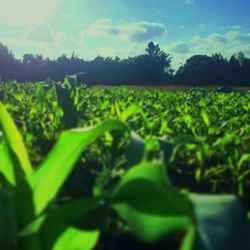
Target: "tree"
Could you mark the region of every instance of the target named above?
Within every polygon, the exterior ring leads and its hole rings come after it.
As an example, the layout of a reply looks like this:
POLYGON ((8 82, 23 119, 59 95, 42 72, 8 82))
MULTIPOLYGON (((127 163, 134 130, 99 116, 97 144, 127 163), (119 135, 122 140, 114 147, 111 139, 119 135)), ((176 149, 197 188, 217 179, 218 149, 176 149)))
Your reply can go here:
POLYGON ((150 42, 146 48, 145 51, 146 51, 146 55, 148 55, 151 59, 155 61, 161 69, 162 72, 166 72, 168 73, 170 69, 172 57, 171 59, 170 55, 161 50, 158 44, 156 45, 152 42, 150 42))
POLYGON ((55 81, 63 81, 65 75, 70 75, 83 72, 85 73, 82 79, 85 83, 92 85, 96 84, 115 85, 158 85, 172 82, 189 85, 191 84, 200 85, 244 85, 249 86, 250 82, 250 58, 246 57, 242 52, 235 53, 229 60, 225 58, 220 53, 216 53, 211 56, 203 55, 195 55, 189 58, 174 74, 171 68, 171 59, 170 55, 161 50, 160 46, 150 41, 145 49, 145 53, 140 55, 124 59, 98 56, 93 60, 85 60, 78 57, 74 51, 69 58, 64 54, 53 61, 40 55, 25 54, 21 60, 17 60, 9 49, 0 42, 0 79, 8 80, 15 79, 20 82, 29 81, 42 81, 49 77, 55 81))
POLYGON ((156 84, 160 84, 167 80, 171 77, 172 72, 171 67, 171 59, 170 55, 161 50, 159 45, 158 44, 156 45, 152 42, 150 42, 146 48, 145 51, 146 51, 146 55, 149 59, 151 62, 150 73, 151 71, 151 83, 156 84))
POLYGON ((5 46, 1 43, 0 44, 0 74, 2 78, 6 79, 10 79, 14 77, 14 72, 15 74, 14 67, 14 66, 16 62, 15 58, 12 52, 5 46))

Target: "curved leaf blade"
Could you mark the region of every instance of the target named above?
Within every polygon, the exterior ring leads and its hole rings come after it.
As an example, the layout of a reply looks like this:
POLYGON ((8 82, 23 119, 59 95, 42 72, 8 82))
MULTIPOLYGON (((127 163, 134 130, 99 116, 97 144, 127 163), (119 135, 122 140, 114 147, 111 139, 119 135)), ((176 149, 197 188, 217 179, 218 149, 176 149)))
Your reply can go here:
POLYGON ((165 178, 164 170, 161 165, 150 163, 144 163, 129 170, 116 189, 113 196, 113 207, 118 213, 128 224, 133 234, 139 239, 145 242, 154 242, 173 232, 183 230, 184 232, 191 223, 192 205, 187 196, 179 192, 167 184, 165 178))
POLYGON ((201 250, 232 250, 237 249, 246 250, 250 248, 250 242, 249 238, 250 232, 250 225, 247 218, 247 212, 239 200, 234 195, 191 195, 191 199, 194 205, 194 220, 197 230, 197 236, 194 249, 201 250))
POLYGON ((26 175, 29 175, 33 173, 33 170, 31 165, 29 159, 23 140, 21 135, 17 129, 13 121, 2 103, 0 101, 0 126, 1 126, 8 146, 8 150, 11 156, 12 164, 14 168, 14 170, 16 182, 18 182, 23 179, 26 175))
POLYGON ((79 157, 85 148, 97 138, 106 132, 113 130, 119 130, 124 131, 128 129, 125 124, 119 121, 115 120, 110 120, 105 122, 104 122, 97 126, 84 129, 80 129, 70 130, 63 133, 43 164, 40 167, 33 175, 29 176, 28 181, 33 190, 33 196, 35 209, 35 213, 38 215, 40 213, 45 209, 49 202, 53 200, 56 195, 66 179, 73 168, 79 157))

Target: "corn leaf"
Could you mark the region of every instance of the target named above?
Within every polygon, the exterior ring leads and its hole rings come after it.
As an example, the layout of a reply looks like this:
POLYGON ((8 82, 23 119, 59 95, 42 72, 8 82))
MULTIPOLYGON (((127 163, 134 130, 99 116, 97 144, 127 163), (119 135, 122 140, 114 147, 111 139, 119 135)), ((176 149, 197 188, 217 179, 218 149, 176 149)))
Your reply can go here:
POLYGON ((54 199, 58 192, 61 187, 69 175, 79 157, 85 148, 98 137, 107 132, 111 130, 120 130, 124 131, 128 128, 123 123, 115 120, 110 120, 105 122, 104 122, 97 126, 85 129, 80 129, 70 130, 63 133, 43 164, 40 167, 33 175, 29 176, 28 181, 29 185, 32 187, 35 212, 36 215, 40 214, 46 207, 50 201, 54 199))
POLYGON ((36 220, 22 230, 19 234, 22 240, 27 245, 32 239, 34 244, 37 242, 41 242, 37 245, 41 245, 43 249, 91 249, 96 243, 98 239, 99 233, 98 227, 93 227, 94 222, 89 220, 88 221, 89 215, 93 211, 99 206, 101 206, 101 201, 97 198, 85 198, 81 199, 78 199, 61 206, 56 207, 50 210, 44 215, 41 216, 36 220), (74 221, 81 221, 81 229, 73 228, 74 221), (73 245, 67 243, 68 237, 73 245), (65 248, 61 247, 65 244, 65 248))
MULTIPOLYGON (((4 107, 2 103, 0 103, 0 127, 2 127, 7 146, 8 146, 8 150, 11 156, 12 166, 14 167, 13 171, 15 176, 16 183, 22 180, 26 175, 30 175, 33 171, 29 159, 21 134, 18 131, 13 121, 8 113, 4 107)), ((12 179, 11 182, 14 183, 13 179, 10 174, 7 174, 9 180, 12 179)))
POLYGON ((250 232, 250 226, 247 217, 247 211, 236 197, 232 195, 212 195, 208 196, 204 195, 191 195, 191 198, 194 205, 194 220, 197 231, 197 235, 194 249, 201 250, 233 250, 237 249, 246 250, 250 249, 250 242, 249 238, 250 232))
POLYGON ((164 177, 163 169, 160 165, 147 163, 145 163, 131 169, 121 181, 114 193, 113 200, 113 206, 118 213, 128 224, 132 232, 137 238, 146 242, 152 242, 156 241, 170 233, 180 230, 185 230, 191 222, 188 217, 192 212, 192 205, 185 195, 180 193, 168 185, 164 177))
POLYGON ((14 187, 16 183, 14 172, 15 165, 14 167, 13 162, 11 156, 9 152, 7 144, 5 140, 3 140, 0 144, 0 181, 1 185, 5 188, 14 187))

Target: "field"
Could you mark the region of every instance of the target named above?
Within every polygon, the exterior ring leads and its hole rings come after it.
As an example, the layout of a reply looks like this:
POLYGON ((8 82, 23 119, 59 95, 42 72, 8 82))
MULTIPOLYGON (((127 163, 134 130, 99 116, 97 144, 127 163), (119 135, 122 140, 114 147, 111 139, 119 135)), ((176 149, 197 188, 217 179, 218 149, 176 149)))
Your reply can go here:
POLYGON ((188 91, 166 91, 162 90, 119 87, 110 88, 96 87, 91 88, 77 83, 76 77, 67 77, 64 84, 43 82, 22 84, 11 82, 0 84, 0 100, 5 104, 0 106, 0 199, 4 202, 0 206, 0 245, 5 249, 126 249, 142 249, 221 250, 250 249, 250 224, 248 218, 250 203, 250 93, 244 92, 220 93, 203 89, 195 89, 188 91))

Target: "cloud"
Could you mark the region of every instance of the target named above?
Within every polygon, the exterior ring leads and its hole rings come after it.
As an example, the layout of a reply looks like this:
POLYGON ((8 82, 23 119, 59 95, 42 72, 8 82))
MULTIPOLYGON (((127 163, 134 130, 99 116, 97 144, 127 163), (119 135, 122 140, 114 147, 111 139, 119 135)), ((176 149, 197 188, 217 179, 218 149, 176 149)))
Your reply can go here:
POLYGON ((131 23, 119 24, 115 24, 109 19, 103 19, 95 22, 87 29, 81 32, 81 36, 96 36, 98 37, 103 36, 110 37, 114 37, 132 42, 145 42, 155 38, 163 36, 167 32, 167 28, 164 24, 160 23, 150 22, 144 21, 131 23))
POLYGON ((0 0, 0 22, 14 27, 33 27, 45 22, 49 20, 52 16, 56 8, 61 1, 62 0, 21 0, 0 0))
POLYGON ((246 56, 250 56, 250 33, 246 33, 236 30, 229 30, 229 31, 223 34, 214 33, 206 36, 202 37, 198 35, 193 38, 190 42, 190 49, 192 53, 192 55, 195 54, 205 54, 210 55, 217 52, 221 52, 224 56, 229 58, 231 56, 235 53, 242 51, 246 56))
POLYGON ((64 43, 67 39, 66 34, 65 34, 61 32, 57 32, 48 24, 43 24, 27 32, 24 36, 27 40, 49 43, 50 44, 54 43, 55 44, 60 44, 64 43))
POLYGON ((204 45, 204 44, 208 45, 213 45, 224 44, 228 42, 228 40, 225 35, 224 35, 217 33, 213 33, 203 37, 202 37, 198 35, 194 37, 190 42, 196 45, 204 45))
POLYGON ((192 55, 189 47, 186 42, 182 41, 178 42, 177 42, 169 44, 162 46, 162 50, 170 54, 172 58, 172 62, 171 64, 173 69, 178 69, 181 65, 183 63, 192 55))
POLYGON ((6 45, 13 51, 15 56, 18 58, 22 58, 22 54, 28 53, 41 54, 46 57, 56 57, 58 52, 59 48, 58 46, 53 44, 50 46, 43 42, 28 40, 24 38, 1 38, 1 42, 2 42, 6 45))
POLYGON ((194 55, 200 54, 203 55, 211 55, 215 53, 221 52, 224 57, 230 58, 234 54, 240 51, 244 53, 248 58, 250 55, 250 33, 245 32, 241 32, 237 30, 230 30, 222 34, 218 33, 213 33, 205 35, 207 36, 202 36, 198 35, 189 40, 185 40, 174 43, 164 45, 162 48, 165 52, 169 53, 173 57, 172 61, 172 65, 174 69, 176 69, 189 58, 194 55))
POLYGON ((136 42, 142 42, 147 41, 154 38, 163 36, 166 33, 167 29, 165 25, 161 23, 157 23, 141 22, 137 22, 139 23, 135 23, 128 26, 132 33, 128 34, 129 40, 136 42))
POLYGON ((54 32, 52 28, 48 25, 41 25, 34 29, 29 32, 25 35, 26 39, 35 41, 39 41, 43 42, 52 43, 54 42, 54 32))
POLYGON ((185 42, 176 42, 178 43, 174 43, 164 46, 163 49, 168 52, 171 53, 183 54, 190 53, 190 52, 189 48, 185 42))
POLYGON ((2 23, 0 23, 0 38, 3 37, 10 37, 21 36, 25 31, 26 30, 20 27, 12 27, 2 23))
POLYGON ((239 31, 231 30, 232 31, 228 31, 226 35, 226 38, 231 41, 236 42, 249 43, 250 41, 250 33, 243 33, 239 31))
POLYGON ((230 29, 238 30, 242 28, 241 27, 240 25, 236 25, 234 26, 230 26, 230 29))
POLYGON ((55 57, 63 53, 66 42, 69 40, 65 33, 55 31, 49 24, 43 24, 35 28, 33 28, 28 31, 22 33, 15 36, 11 36, 8 34, 5 35, 1 34, 0 37, 0 41, 6 45, 11 49, 13 49, 15 56, 21 58, 24 53, 28 53, 41 54, 47 57, 55 57))
POLYGON ((228 43, 228 41, 225 36, 217 33, 213 33, 206 36, 202 37, 198 35, 194 37, 194 38, 190 40, 190 49, 192 53, 192 55, 197 54, 205 54, 210 55, 217 52, 222 52, 224 55, 226 50, 226 53, 229 46, 230 48, 230 43, 228 43))
POLYGON ((226 51, 236 47, 236 48, 240 46, 247 45, 250 43, 250 33, 246 33, 235 30, 229 30, 226 34, 213 33, 206 36, 202 37, 198 35, 196 36, 190 41, 192 45, 196 48, 207 48, 209 52, 210 51, 216 51, 214 50, 221 51, 226 51))
MULTIPOLYGON (((126 58, 129 56, 135 56, 141 54, 142 54, 146 51, 145 50, 144 46, 141 46, 136 44, 136 45, 129 47, 125 46, 117 47, 104 46, 96 48, 89 48, 87 47, 83 48, 79 48, 75 50, 76 54, 80 57, 84 57, 84 58, 89 60, 94 58, 99 55, 99 56, 108 57, 115 57, 117 56, 121 58, 126 58)), ((72 51, 69 51, 68 54, 72 53, 72 51)))
POLYGON ((223 35, 216 33, 214 33, 210 35, 205 39, 210 43, 226 43, 227 41, 227 40, 223 35))

